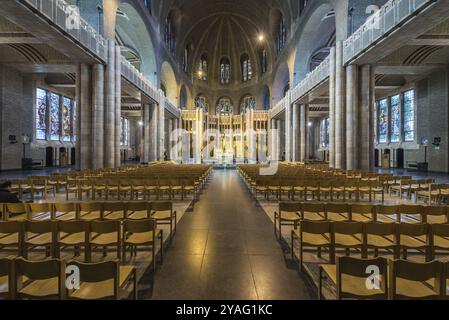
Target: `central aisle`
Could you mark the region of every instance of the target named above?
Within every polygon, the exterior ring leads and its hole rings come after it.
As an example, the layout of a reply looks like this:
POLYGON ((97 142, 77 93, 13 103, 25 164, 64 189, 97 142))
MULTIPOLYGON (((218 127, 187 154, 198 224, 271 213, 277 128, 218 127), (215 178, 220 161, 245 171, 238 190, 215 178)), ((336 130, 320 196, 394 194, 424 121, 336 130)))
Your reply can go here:
POLYGON ((262 209, 257 207, 236 171, 216 170, 204 193, 194 207, 193 212, 187 212, 180 222, 173 242, 166 252, 162 266, 156 272, 153 299, 213 299, 245 299, 250 300, 263 299, 313 299, 308 281, 297 270, 297 265, 285 259, 280 245, 275 238, 272 223, 262 209))

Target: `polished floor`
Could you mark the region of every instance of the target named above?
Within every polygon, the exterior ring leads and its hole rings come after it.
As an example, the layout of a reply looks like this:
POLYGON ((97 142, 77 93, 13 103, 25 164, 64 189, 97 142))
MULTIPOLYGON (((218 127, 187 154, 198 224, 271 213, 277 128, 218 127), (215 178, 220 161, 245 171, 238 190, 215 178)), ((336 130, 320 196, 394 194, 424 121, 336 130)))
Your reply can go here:
POLYGON ((178 230, 172 245, 168 249, 161 268, 157 271, 152 299, 186 299, 193 300, 210 299, 214 300, 225 299, 235 300, 240 299, 249 300, 282 299, 311 299, 316 296, 312 284, 308 278, 298 272, 297 264, 290 261, 288 252, 284 254, 282 247, 274 236, 273 225, 269 218, 251 197, 235 170, 216 170, 207 188, 190 212, 186 213, 178 226, 178 230))

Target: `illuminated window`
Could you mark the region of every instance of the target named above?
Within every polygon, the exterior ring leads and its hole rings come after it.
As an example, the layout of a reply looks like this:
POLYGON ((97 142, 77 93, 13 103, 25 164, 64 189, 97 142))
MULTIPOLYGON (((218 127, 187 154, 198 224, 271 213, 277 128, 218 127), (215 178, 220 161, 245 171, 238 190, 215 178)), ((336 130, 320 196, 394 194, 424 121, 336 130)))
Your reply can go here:
POLYGON ((388 106, 387 99, 382 99, 384 100, 380 100, 378 105, 379 111, 379 143, 387 143, 388 137, 388 106))
POLYGON ((37 90, 36 113, 36 138, 40 140, 45 140, 46 138, 46 132, 47 126, 46 122, 47 108, 47 91, 39 88, 37 90))
POLYGON ((414 108, 415 104, 414 99, 414 92, 415 91, 411 90, 404 93, 404 140, 407 141, 414 141, 415 139, 415 112, 414 108))
POLYGON ((63 141, 71 141, 72 129, 72 101, 70 98, 64 97, 63 101, 62 112, 62 131, 63 141))
POLYGON ((60 139, 60 95, 51 92, 50 97, 50 139, 55 141, 60 139))
POLYGON ((401 138, 401 106, 400 95, 395 95, 390 98, 391 118, 391 142, 399 142, 401 138))
POLYGON ((230 82, 231 76, 231 67, 229 59, 225 58, 223 58, 220 63, 220 82, 222 85, 231 83, 230 82))

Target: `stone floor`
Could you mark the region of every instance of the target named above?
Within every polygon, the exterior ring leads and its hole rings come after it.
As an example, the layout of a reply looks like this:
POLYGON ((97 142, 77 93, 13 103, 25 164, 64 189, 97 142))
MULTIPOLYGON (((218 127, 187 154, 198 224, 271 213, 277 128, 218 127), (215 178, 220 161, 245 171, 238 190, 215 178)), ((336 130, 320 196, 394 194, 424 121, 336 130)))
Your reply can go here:
POLYGON ((179 223, 176 237, 167 252, 162 266, 156 275, 153 299, 186 299, 190 300, 213 299, 247 300, 284 299, 310 299, 316 296, 313 285, 306 276, 299 273, 296 265, 291 262, 274 236, 273 226, 269 218, 253 199, 235 170, 217 170, 204 193, 191 212, 187 212, 179 223))

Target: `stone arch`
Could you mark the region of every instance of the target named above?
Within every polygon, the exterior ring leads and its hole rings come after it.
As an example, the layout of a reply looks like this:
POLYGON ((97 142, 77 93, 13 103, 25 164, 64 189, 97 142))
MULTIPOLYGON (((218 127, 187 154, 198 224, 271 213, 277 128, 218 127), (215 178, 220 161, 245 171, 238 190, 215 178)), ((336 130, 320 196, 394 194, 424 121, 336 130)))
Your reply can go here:
POLYGON ((161 84, 165 87, 166 91, 166 95, 170 102, 176 104, 174 105, 178 105, 177 101, 178 95, 178 87, 176 78, 175 73, 171 65, 166 61, 162 63, 161 69, 160 80, 161 84))
POLYGON ((287 63, 282 63, 278 68, 274 79, 271 92, 272 92, 273 104, 273 106, 277 103, 284 98, 284 95, 286 87, 289 86, 290 82, 290 74, 289 67, 287 63))

